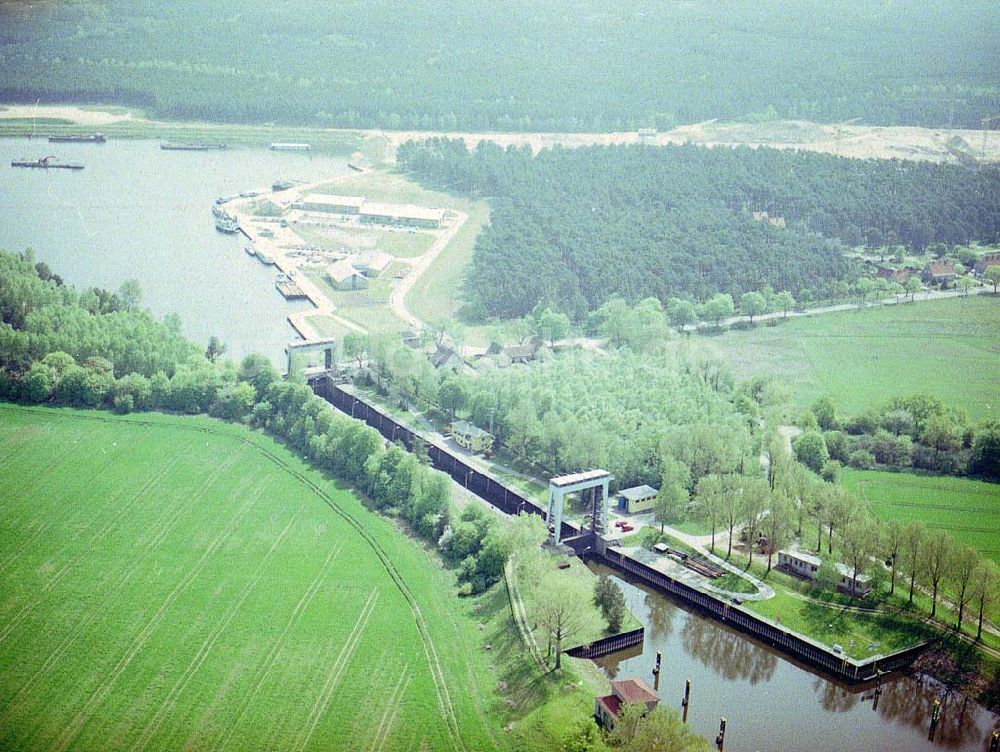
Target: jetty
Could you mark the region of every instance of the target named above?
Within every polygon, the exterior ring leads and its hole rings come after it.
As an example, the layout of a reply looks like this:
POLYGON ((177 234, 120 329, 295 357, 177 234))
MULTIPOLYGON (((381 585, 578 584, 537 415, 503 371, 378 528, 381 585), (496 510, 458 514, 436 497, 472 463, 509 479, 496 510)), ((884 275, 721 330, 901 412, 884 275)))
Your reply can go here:
POLYGON ((277 151, 307 151, 311 150, 311 145, 308 143, 284 142, 274 142, 269 145, 269 149, 277 151))
POLYGON ((51 169, 59 169, 80 170, 84 169, 84 165, 79 163, 60 162, 53 156, 48 156, 33 160, 13 160, 10 164, 13 167, 51 169))

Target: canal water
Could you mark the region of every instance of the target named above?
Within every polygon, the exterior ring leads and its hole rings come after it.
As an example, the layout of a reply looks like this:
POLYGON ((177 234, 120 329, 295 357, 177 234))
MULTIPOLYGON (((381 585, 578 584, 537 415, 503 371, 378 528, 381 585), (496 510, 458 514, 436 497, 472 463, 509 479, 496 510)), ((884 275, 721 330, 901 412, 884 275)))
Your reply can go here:
POLYGON ((663 653, 659 692, 662 703, 680 711, 686 680, 693 682, 688 721, 697 734, 712 740, 718 731, 720 718, 727 718, 726 750, 734 752, 772 751, 841 752, 952 750, 983 752, 989 748, 987 738, 1000 722, 996 715, 929 679, 922 680, 900 675, 884 682, 877 709, 873 707, 873 690, 846 689, 785 658, 768 647, 712 619, 698 615, 653 590, 621 579, 612 569, 591 565, 596 572, 609 574, 623 589, 628 607, 646 627, 643 647, 597 660, 610 678, 641 677, 652 686, 656 652, 663 653), (942 699, 943 711, 932 742, 928 738, 933 699, 942 699))
POLYGON ((286 303, 274 287, 276 271, 242 252, 245 238, 216 232, 210 207, 217 196, 270 187, 275 179, 317 180, 346 173, 346 159, 246 148, 203 152, 163 151, 158 142, 113 140, 105 144, 50 144, 44 139, 0 139, 0 248, 16 252, 31 247, 37 257, 77 288, 97 285, 115 291, 126 278, 137 278, 143 290, 143 303, 159 317, 172 312, 180 315, 185 335, 203 345, 213 334, 227 343, 229 356, 237 359, 250 352, 263 352, 282 368, 284 346, 296 336, 285 319, 290 312, 310 308, 309 302, 286 303), (63 161, 84 163, 82 171, 11 168, 11 159, 34 159, 51 154, 63 161))

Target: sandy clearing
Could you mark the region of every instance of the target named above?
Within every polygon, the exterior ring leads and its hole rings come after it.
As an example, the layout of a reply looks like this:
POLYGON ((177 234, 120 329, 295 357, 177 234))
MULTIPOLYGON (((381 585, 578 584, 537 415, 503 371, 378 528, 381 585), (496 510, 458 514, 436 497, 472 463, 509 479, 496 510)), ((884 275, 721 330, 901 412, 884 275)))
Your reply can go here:
MULTIPOLYGON (((781 149, 798 149, 858 158, 891 158, 939 162, 958 162, 945 145, 950 138, 961 138, 970 154, 995 162, 1000 160, 1000 130, 988 131, 985 136, 982 130, 871 126, 852 123, 822 124, 801 120, 787 120, 762 123, 726 123, 710 120, 656 134, 649 142, 658 145, 691 143, 707 146, 765 146, 781 149)), ((534 152, 559 145, 568 148, 592 145, 610 145, 639 143, 637 132, 595 133, 531 133, 404 131, 328 129, 315 129, 322 132, 358 135, 384 148, 384 160, 393 163, 398 146, 408 140, 424 140, 437 137, 462 138, 471 149, 482 141, 490 141, 503 146, 529 146, 534 152)), ((6 105, 0 112, 0 119, 62 118, 80 125, 95 127, 125 121, 157 123, 133 116, 132 112, 118 113, 86 109, 71 105, 6 105)), ((207 125, 203 123, 163 122, 162 125, 207 125)))
POLYGON ((65 119, 81 125, 94 126, 101 126, 124 121, 135 120, 131 112, 127 112, 123 114, 97 110, 82 109, 78 107, 69 105, 5 105, 0 111, 0 119, 17 119, 38 118, 65 119))

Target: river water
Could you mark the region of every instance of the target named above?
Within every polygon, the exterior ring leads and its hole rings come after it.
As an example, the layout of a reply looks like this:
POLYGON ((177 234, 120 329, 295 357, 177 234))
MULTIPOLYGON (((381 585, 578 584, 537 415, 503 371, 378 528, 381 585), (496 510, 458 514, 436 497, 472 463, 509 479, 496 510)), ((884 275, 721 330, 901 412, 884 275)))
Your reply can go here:
POLYGON ((159 317, 169 313, 180 314, 185 335, 202 345, 214 334, 227 343, 229 356, 237 359, 250 352, 262 352, 283 369, 283 347, 296 336, 285 319, 289 312, 311 307, 307 302, 286 303, 274 287, 276 271, 243 253, 243 235, 228 236, 215 230, 210 208, 216 196, 269 187, 275 179, 317 180, 346 173, 346 159, 261 149, 234 149, 204 152, 163 151, 155 141, 110 141, 105 144, 49 144, 45 139, 0 139, 0 248, 17 252, 29 247, 57 273, 78 288, 95 285, 115 291, 125 279, 136 278, 143 289, 143 303, 159 317), (11 168, 11 159, 36 159, 52 153, 62 161, 84 163, 83 171, 11 168))
POLYGON ((804 752, 962 750, 985 752, 988 748, 987 737, 1000 722, 997 716, 955 693, 948 694, 937 682, 899 675, 883 682, 883 691, 874 710, 871 687, 864 692, 848 690, 784 658, 770 648, 714 620, 695 614, 651 589, 621 579, 610 569, 592 565, 591 569, 611 575, 623 589, 628 607, 646 627, 643 648, 597 660, 610 678, 641 677, 652 685, 656 651, 663 653, 659 693, 662 703, 680 710, 687 678, 693 683, 688 720, 694 731, 708 739, 715 739, 721 717, 727 718, 726 751, 738 752, 800 750, 804 752), (943 700, 942 714, 933 742, 928 739, 932 703, 935 698, 943 700))

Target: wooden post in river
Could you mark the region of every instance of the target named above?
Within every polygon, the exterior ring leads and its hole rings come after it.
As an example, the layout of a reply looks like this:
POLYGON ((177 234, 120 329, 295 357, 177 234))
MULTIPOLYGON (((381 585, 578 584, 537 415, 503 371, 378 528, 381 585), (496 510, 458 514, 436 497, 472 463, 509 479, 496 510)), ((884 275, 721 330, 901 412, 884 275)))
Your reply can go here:
POLYGON ((687 724, 689 703, 691 686, 691 682, 689 678, 685 684, 685 690, 684 697, 682 701, 682 706, 683 710, 682 721, 687 724))

